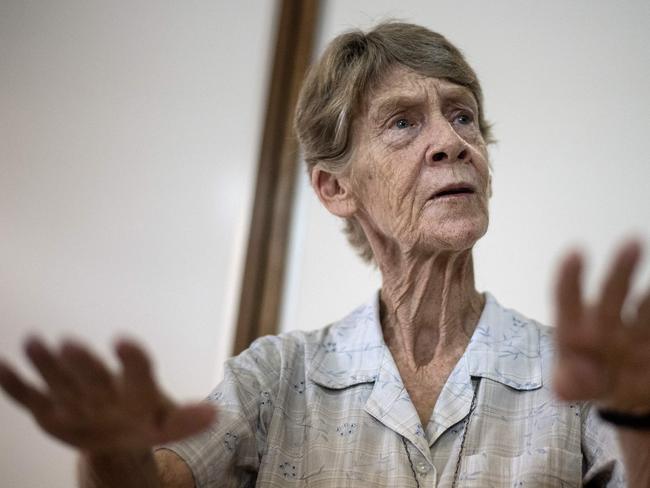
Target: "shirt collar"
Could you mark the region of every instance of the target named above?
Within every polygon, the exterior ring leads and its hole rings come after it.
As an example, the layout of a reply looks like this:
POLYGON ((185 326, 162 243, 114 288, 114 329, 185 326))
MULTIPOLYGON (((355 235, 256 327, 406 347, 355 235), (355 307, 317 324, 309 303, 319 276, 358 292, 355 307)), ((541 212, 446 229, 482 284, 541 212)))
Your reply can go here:
POLYGON ((329 326, 313 358, 308 375, 314 382, 329 388, 340 389, 361 383, 372 382, 376 380, 386 346, 384 341, 379 318, 379 294, 375 293, 372 298, 354 310, 349 315, 329 326))
POLYGON ((465 353, 470 375, 490 379, 519 390, 532 390, 542 386, 542 372, 540 342, 540 329, 538 324, 515 311, 501 306, 491 294, 486 293, 486 303, 476 328, 465 353))
MULTIPOLYGON (((539 328, 536 323, 514 311, 502 307, 491 294, 485 292, 486 302, 478 323, 464 355, 470 375, 487 378, 519 390, 529 390, 541 387, 542 381, 539 328)), ((390 354, 383 338, 379 317, 379 292, 375 292, 372 298, 339 321, 329 326, 313 357, 308 375, 312 381, 329 388, 340 389, 358 384, 376 381, 385 353, 390 354)))

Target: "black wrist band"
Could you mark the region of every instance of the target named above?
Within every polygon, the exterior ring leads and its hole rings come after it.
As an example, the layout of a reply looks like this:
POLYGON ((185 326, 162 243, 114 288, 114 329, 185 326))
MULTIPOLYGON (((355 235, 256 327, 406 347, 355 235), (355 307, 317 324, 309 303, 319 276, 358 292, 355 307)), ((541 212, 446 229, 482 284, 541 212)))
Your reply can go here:
POLYGON ((605 421, 614 425, 627 428, 639 430, 650 430, 650 413, 646 414, 638 415, 623 413, 611 410, 603 410, 599 409, 598 412, 600 417, 605 421))

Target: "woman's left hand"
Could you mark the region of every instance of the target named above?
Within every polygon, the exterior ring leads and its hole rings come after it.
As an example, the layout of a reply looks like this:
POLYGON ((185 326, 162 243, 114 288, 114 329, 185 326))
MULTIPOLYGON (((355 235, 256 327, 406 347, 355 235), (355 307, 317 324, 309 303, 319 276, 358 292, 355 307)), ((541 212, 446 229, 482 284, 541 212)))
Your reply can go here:
POLYGON ((558 357, 554 373, 554 388, 559 398, 568 401, 593 400, 600 408, 633 414, 650 414, 650 291, 641 298, 632 317, 624 319, 622 310, 629 294, 631 278, 640 258, 641 248, 639 242, 629 242, 621 247, 613 261, 597 299, 594 303, 585 303, 582 292, 581 279, 583 264, 582 256, 576 252, 570 254, 562 262, 556 287, 556 338, 558 357))

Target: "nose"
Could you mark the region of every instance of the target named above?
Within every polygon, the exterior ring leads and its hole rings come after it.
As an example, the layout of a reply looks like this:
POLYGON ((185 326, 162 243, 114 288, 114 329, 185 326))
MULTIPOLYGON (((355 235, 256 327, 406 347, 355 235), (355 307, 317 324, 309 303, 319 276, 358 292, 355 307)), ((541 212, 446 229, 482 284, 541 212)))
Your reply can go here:
MULTIPOLYGON (((447 151, 440 151, 433 154, 431 159, 435 162, 439 162, 444 161, 448 159, 455 159, 449 155, 447 151)), ((454 158, 460 162, 464 161, 467 157, 468 153, 467 149, 461 149, 459 153, 454 158)))
POLYGON ((426 158, 428 162, 435 163, 450 162, 448 163, 465 162, 469 160, 470 154, 468 145, 458 134, 447 120, 443 119, 433 126, 431 137, 432 143, 427 151, 426 158))

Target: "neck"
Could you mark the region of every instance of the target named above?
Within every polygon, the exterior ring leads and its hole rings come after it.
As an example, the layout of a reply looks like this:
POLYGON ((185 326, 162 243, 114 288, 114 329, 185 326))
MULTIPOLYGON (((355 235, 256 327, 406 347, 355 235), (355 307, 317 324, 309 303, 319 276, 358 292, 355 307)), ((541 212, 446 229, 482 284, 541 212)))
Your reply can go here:
POLYGON ((392 353, 411 368, 416 369, 432 364, 436 360, 442 360, 460 356, 465 349, 476 326, 484 304, 484 297, 476 291, 474 283, 473 262, 471 250, 459 252, 443 252, 423 257, 401 256, 397 259, 378 260, 383 280, 381 295, 381 321, 385 340, 392 353))

